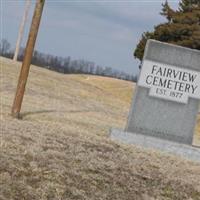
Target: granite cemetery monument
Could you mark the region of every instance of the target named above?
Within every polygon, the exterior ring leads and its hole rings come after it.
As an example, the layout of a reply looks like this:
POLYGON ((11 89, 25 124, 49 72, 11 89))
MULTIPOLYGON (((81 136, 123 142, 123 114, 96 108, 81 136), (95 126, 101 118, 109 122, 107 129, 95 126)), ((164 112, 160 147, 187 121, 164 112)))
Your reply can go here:
POLYGON ((152 40, 148 40, 145 51, 140 74, 128 119, 126 130, 122 131, 114 129, 111 130, 111 138, 117 139, 128 143, 137 144, 147 147, 154 148, 170 152, 200 161, 200 148, 194 147, 192 145, 194 130, 198 112, 200 96, 200 51, 190 49, 181 47, 152 40))

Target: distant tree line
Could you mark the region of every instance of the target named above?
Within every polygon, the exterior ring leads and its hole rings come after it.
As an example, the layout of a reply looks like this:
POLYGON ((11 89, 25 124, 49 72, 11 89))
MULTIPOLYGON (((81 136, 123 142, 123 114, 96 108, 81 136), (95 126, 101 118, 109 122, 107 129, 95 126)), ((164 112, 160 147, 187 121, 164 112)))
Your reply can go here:
MULTIPOLYGON (((137 80, 137 76, 133 75, 117 70, 114 69, 110 67, 104 67, 97 65, 93 62, 82 59, 74 60, 69 56, 67 57, 61 57, 43 53, 36 50, 33 52, 32 64, 38 66, 61 73, 68 74, 87 74, 103 76, 126 80, 136 82, 137 80)), ((14 52, 11 48, 10 44, 6 39, 2 39, 0 43, 0 56, 2 56, 13 59, 14 52)), ((24 48, 21 48, 19 53, 18 60, 22 62, 24 55, 24 48)))

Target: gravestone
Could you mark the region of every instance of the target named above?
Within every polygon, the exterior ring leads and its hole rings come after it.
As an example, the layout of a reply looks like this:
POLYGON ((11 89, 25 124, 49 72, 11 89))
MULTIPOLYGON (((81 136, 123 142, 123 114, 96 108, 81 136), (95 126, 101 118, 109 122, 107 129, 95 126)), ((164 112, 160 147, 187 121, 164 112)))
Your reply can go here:
MULTIPOLYGON (((200 91, 200 51, 190 49, 160 42, 153 40, 148 40, 146 46, 143 60, 140 74, 128 119, 127 127, 125 131, 126 133, 115 130, 111 130, 111 137, 126 140, 132 140, 134 137, 135 143, 141 143, 140 139, 145 140, 149 138, 150 143, 154 146, 153 143, 154 138, 158 144, 160 140, 160 147, 164 144, 168 144, 168 148, 170 148, 170 144, 175 145, 174 149, 177 149, 178 144, 184 144, 191 145, 193 139, 194 129, 196 122, 199 107, 200 91), (126 134, 127 138, 123 138, 126 134)), ((149 141, 143 141, 145 144, 149 141)), ((200 157, 200 152, 198 148, 199 155, 200 157)))
POLYGON ((195 123, 198 110, 200 95, 200 52, 193 50, 168 44, 164 44, 160 42, 149 40, 147 43, 137 89, 129 116, 128 124, 126 130, 129 132, 135 132, 149 135, 171 140, 183 143, 190 144, 192 143, 195 123))

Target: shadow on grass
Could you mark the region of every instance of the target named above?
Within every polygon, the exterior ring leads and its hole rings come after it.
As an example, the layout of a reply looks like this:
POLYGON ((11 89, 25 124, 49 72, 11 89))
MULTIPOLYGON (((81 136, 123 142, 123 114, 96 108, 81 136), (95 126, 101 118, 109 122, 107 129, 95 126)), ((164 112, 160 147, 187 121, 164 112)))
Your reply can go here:
POLYGON ((37 110, 39 111, 34 111, 21 113, 21 116, 22 118, 30 115, 42 114, 46 113, 50 113, 57 112, 57 110, 37 110))
POLYGON ((51 110, 40 110, 36 111, 26 112, 20 114, 20 117, 23 118, 27 116, 40 114, 51 113, 56 113, 54 112, 61 113, 75 113, 90 112, 101 112, 97 110, 57 110, 53 109, 51 110))

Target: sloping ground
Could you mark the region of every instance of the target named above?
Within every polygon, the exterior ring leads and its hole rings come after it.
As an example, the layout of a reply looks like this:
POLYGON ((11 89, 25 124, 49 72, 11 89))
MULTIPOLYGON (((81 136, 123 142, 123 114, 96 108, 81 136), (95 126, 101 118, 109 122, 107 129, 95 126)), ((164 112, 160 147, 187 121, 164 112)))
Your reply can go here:
POLYGON ((194 139, 193 144, 199 146, 200 146, 200 113, 199 111, 199 115, 197 119, 197 124, 196 125, 194 139))
MULTIPOLYGON (((180 200, 189 199, 200 200, 200 164, 191 162, 154 151, 148 151, 141 148, 129 145, 125 145, 109 140, 108 133, 111 127, 121 128, 125 126, 131 99, 133 84, 129 82, 95 76, 71 75, 63 75, 40 68, 32 66, 22 110, 23 120, 17 120, 10 117, 10 112, 15 90, 20 65, 7 59, 1 58, 1 111, 1 136, 0 167, 0 200, 65 200, 72 199, 77 200, 81 199, 90 200, 130 200, 173 199, 180 200)), ((200 118, 195 132, 200 133, 200 118)))

